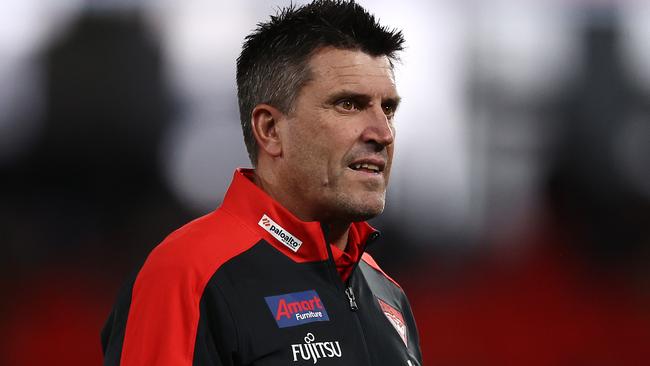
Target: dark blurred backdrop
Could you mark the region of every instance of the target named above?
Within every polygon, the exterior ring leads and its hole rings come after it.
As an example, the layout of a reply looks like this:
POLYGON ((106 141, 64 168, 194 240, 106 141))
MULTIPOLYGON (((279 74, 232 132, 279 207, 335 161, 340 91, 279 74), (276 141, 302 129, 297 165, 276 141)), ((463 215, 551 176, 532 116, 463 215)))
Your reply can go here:
MULTIPOLYGON (((387 24, 404 29, 408 46, 397 69, 398 89, 405 99, 397 118, 397 153, 386 212, 373 222, 384 234, 371 251, 379 263, 404 286, 416 313, 426 365, 643 365, 650 357, 650 54, 646 46, 650 36, 650 6, 642 2, 564 1, 405 2, 396 10, 392 1, 361 1, 387 24)), ((0 365, 85 365, 102 363, 99 333, 121 284, 144 260, 148 252, 176 227, 217 207, 236 167, 248 165, 238 120, 234 76, 236 58, 245 34, 280 5, 251 0, 228 4, 227 11, 221 1, 182 2, 70 1, 53 4, 40 0, 0 4, 0 293, 0 365)))

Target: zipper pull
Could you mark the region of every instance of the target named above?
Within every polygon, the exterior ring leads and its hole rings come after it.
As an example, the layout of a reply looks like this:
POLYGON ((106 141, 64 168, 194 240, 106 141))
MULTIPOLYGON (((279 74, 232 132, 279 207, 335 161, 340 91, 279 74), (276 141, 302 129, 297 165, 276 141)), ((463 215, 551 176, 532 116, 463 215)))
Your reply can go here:
POLYGON ((346 288, 345 292, 348 298, 350 307, 351 310, 354 311, 358 310, 358 307, 355 300, 355 296, 351 287, 350 286, 346 288))

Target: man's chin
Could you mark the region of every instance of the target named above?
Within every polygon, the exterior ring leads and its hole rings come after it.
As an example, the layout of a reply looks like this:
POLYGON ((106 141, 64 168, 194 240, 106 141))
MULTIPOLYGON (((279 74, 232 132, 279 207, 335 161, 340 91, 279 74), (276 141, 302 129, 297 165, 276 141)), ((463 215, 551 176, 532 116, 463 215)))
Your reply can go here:
POLYGON ((384 203, 383 199, 372 202, 359 202, 358 204, 354 204, 351 202, 353 204, 346 205, 345 209, 346 213, 345 214, 349 219, 349 221, 354 222, 365 221, 373 218, 379 215, 383 212, 384 208, 384 203))
POLYGON ((360 212, 352 218, 351 222, 360 222, 369 220, 374 218, 381 214, 383 210, 376 212, 360 212))

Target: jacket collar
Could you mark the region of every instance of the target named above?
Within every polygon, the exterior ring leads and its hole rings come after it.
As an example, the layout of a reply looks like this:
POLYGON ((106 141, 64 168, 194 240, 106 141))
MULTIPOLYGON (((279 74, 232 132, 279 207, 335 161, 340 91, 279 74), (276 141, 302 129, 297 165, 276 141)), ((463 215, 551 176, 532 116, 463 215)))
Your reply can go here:
MULTIPOLYGON (((324 233, 319 222, 306 222, 299 219, 252 182, 254 170, 240 168, 235 171, 233 180, 224 198, 221 208, 237 217, 274 247, 278 250, 297 262, 303 262, 325 260, 329 257, 324 233), (294 252, 297 243, 301 243, 294 252)), ((377 231, 366 222, 351 223, 348 245, 352 245, 362 250, 368 238, 377 236, 377 231)))

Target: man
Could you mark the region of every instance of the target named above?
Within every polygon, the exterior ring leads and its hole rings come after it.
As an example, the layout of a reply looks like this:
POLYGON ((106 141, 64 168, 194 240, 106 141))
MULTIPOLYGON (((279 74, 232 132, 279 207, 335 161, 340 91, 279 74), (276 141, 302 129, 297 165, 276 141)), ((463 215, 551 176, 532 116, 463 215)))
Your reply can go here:
POLYGON ((174 232, 152 251, 138 275, 121 296, 102 334, 106 365, 383 365, 421 365, 421 358, 416 327, 408 302, 398 284, 385 275, 364 249, 379 235, 365 220, 382 213, 393 153, 394 132, 393 119, 399 100, 395 87, 392 63, 403 44, 402 34, 382 27, 360 6, 350 2, 321 0, 301 7, 290 6, 248 36, 238 61, 237 76, 239 103, 245 141, 254 169, 238 169, 220 208, 174 232))

